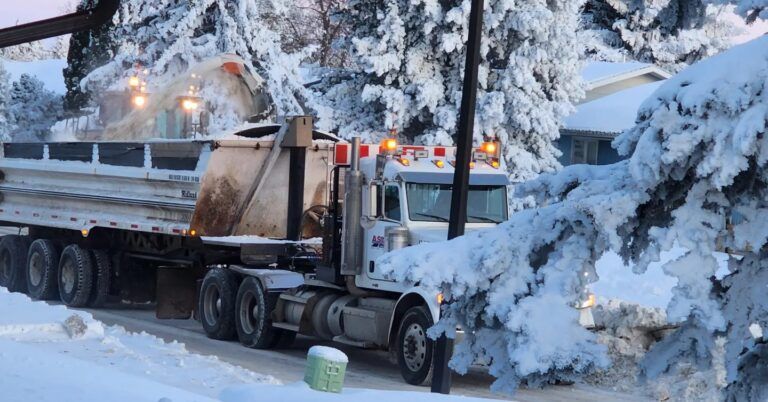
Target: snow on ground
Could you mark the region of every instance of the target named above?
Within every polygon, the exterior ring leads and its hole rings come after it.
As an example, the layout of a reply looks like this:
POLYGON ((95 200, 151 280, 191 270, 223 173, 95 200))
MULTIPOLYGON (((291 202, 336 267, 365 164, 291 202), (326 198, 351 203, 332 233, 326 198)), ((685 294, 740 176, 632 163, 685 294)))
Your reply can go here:
POLYGON ((5 68, 11 76, 11 81, 17 81, 22 74, 28 74, 33 76, 42 81, 46 89, 58 94, 64 94, 66 91, 63 74, 63 70, 67 64, 66 59, 51 59, 26 62, 2 59, 2 62, 5 68))
POLYGON ((417 399, 428 402, 452 401, 461 402, 480 402, 489 400, 408 392, 380 391, 347 388, 341 395, 314 391, 303 383, 283 385, 271 376, 256 373, 221 361, 214 357, 191 354, 178 342, 167 343, 151 335, 128 333, 120 326, 105 326, 88 313, 70 310, 63 306, 51 306, 44 302, 33 302, 26 296, 0 288, 0 392, 2 402, 30 401, 43 402, 99 402, 174 401, 277 402, 333 401, 338 402, 356 402, 362 400, 372 400, 384 402, 417 399))

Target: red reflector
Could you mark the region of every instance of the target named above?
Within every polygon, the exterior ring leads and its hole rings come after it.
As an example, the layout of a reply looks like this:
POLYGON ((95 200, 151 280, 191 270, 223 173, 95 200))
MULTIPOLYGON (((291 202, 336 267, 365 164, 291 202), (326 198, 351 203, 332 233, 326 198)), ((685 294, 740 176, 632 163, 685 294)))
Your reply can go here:
POLYGON ((181 230, 179 229, 172 229, 172 232, 176 234, 182 233, 181 232, 181 230))
POLYGON ((117 226, 117 222, 110 222, 110 226, 117 226))
POLYGON ((152 231, 159 232, 161 230, 160 227, 152 227, 152 231))
POLYGON ((360 149, 360 157, 363 158, 368 157, 369 155, 369 145, 362 145, 360 149))
POLYGON ((74 217, 70 217, 70 221, 75 222, 77 222, 78 219, 74 217))
POLYGON ((442 147, 438 147, 434 148, 434 156, 437 157, 445 157, 446 153, 446 149, 442 147))
POLYGON ((340 165, 346 165, 349 163, 348 158, 348 144, 337 144, 335 148, 335 164, 340 165))
POLYGON ((91 225, 92 224, 96 224, 98 222, 95 220, 90 220, 91 225))
POLYGON ((138 229, 139 226, 136 224, 131 224, 131 228, 134 229, 138 229))

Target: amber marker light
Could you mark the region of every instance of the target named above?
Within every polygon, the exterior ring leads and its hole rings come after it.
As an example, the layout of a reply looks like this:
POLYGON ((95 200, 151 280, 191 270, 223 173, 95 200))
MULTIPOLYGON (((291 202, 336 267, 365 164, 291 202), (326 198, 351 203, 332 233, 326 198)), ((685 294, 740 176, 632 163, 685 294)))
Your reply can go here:
POLYGON ((397 140, 393 138, 388 138, 384 140, 383 140, 381 144, 381 146, 385 151, 389 153, 393 153, 396 151, 397 147, 397 140))
POLYGON ((445 167, 445 162, 442 160, 434 160, 433 162, 435 166, 436 166, 441 169, 445 167))
POLYGON ((484 152, 488 154, 495 154, 497 149, 497 145, 493 142, 484 142, 481 146, 481 150, 484 152))

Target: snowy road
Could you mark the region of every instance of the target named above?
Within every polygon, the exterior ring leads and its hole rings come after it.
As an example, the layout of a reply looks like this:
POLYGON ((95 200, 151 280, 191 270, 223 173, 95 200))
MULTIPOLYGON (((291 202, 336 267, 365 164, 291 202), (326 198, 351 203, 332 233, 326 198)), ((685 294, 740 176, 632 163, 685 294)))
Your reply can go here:
MULTIPOLYGON (((205 355, 214 355, 224 361, 261 373, 271 375, 287 383, 302 380, 306 353, 309 347, 320 342, 310 338, 300 337, 291 349, 273 351, 248 349, 235 342, 214 341, 206 337, 199 323, 193 320, 155 320, 153 310, 144 309, 112 308, 108 309, 85 309, 97 319, 111 325, 119 325, 136 332, 144 331, 169 341, 175 340, 184 343, 189 351, 205 355)), ((428 391, 427 387, 415 387, 404 383, 399 374, 396 363, 390 361, 386 352, 362 350, 333 343, 323 343, 342 349, 350 359, 345 386, 392 390, 428 391)), ((514 400, 535 402, 544 401, 550 402, 609 401, 646 401, 643 398, 596 389, 585 385, 555 386, 542 390, 520 389, 514 400)), ((453 393, 459 395, 504 399, 509 399, 488 391, 492 378, 480 369, 463 377, 454 376, 453 393)))

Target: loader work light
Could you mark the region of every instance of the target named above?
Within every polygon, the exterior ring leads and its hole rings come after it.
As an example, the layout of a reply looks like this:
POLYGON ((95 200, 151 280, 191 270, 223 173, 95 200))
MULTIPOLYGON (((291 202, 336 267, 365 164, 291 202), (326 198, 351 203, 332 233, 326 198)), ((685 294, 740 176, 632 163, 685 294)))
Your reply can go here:
POLYGON ((138 94, 132 97, 132 103, 135 107, 140 108, 144 107, 146 103, 146 96, 142 94, 138 94))
POLYGON ((197 109, 199 105, 199 103, 194 100, 189 98, 184 98, 181 102, 182 109, 189 112, 189 111, 193 111, 197 109))

